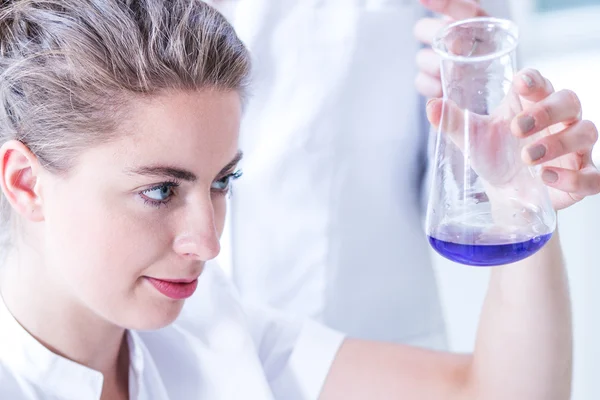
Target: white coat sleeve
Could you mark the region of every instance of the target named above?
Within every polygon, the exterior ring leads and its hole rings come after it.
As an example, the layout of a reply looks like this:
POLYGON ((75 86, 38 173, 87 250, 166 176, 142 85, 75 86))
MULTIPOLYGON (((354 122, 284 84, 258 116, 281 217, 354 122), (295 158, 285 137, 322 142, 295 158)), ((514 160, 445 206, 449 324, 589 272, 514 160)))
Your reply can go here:
POLYGON ((264 371, 276 399, 297 400, 317 400, 338 350, 344 339, 344 335, 309 319, 301 319, 287 316, 277 311, 256 307, 246 307, 251 333, 257 348, 264 371))

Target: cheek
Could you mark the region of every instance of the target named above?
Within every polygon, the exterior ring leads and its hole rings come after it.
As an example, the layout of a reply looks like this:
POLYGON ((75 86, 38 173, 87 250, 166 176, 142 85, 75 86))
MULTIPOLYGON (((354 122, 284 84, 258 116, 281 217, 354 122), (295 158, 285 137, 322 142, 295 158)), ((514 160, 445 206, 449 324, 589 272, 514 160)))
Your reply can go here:
POLYGON ((94 277, 110 271, 115 257, 121 252, 126 241, 122 242, 125 227, 100 205, 92 201, 85 204, 76 203, 66 207, 56 208, 47 212, 46 223, 46 248, 48 259, 55 263, 60 262, 59 268, 64 269, 76 279, 82 281, 82 277, 94 277))
POLYGON ((160 239, 144 219, 137 217, 127 210, 123 202, 103 198, 101 194, 93 196, 78 195, 72 194, 47 208, 45 225, 46 249, 48 260, 52 262, 53 267, 63 271, 63 278, 70 281, 72 285, 85 287, 89 291, 99 290, 109 292, 122 291, 133 285, 140 273, 156 259, 161 248, 158 243, 160 239))

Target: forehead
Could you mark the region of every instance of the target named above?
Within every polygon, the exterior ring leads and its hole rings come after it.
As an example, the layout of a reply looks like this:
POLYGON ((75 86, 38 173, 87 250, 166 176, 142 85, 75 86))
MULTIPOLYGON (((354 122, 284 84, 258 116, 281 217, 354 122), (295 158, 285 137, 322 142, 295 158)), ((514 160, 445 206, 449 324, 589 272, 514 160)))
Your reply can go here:
POLYGON ((197 173, 200 166, 213 172, 212 167, 219 169, 229 162, 237 152, 238 136, 241 114, 241 104, 240 97, 235 91, 201 91, 199 92, 176 92, 134 102, 122 127, 126 133, 118 147, 128 164, 133 167, 143 164, 174 164, 192 170, 197 173))

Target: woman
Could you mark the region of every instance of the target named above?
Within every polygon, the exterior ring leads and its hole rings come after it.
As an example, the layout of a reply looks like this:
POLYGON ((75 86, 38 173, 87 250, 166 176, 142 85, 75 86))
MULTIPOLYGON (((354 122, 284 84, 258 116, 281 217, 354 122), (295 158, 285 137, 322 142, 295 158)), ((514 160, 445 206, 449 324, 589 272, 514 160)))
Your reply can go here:
MULTIPOLYGON (((227 191, 238 174, 238 131, 250 57, 226 20, 200 0, 22 0, 3 5, 0 13, 2 126, 0 180, 10 235, 0 285, 0 397, 10 399, 331 399, 398 398, 431 399, 560 399, 569 397, 571 358, 570 314, 566 281, 557 234, 540 252, 519 264, 495 269, 474 355, 460 355, 434 352, 400 345, 354 340, 315 324, 263 313, 239 305, 226 280, 206 262, 218 255, 227 191), (185 298, 203 305, 202 313, 180 315, 185 298)), ((547 152, 535 163, 561 158, 563 168, 544 166, 554 205, 559 210, 599 190, 600 175, 588 158, 598 132, 592 124, 580 120, 581 108, 572 92, 553 93, 551 86, 537 71, 527 70, 516 79, 515 88, 533 104, 513 122, 515 134, 538 131, 561 122, 569 126, 560 133, 537 141, 547 152)), ((433 124, 439 123, 440 101, 429 102, 427 111, 433 124)))

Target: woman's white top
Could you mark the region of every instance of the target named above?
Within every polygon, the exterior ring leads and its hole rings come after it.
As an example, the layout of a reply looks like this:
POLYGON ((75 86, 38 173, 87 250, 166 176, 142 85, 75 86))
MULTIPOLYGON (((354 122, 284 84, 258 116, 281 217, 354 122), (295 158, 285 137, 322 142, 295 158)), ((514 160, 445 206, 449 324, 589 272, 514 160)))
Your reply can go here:
MULTIPOLYGON (((281 399, 286 400, 317 399, 336 353, 343 340, 343 335, 313 322, 296 320, 273 313, 241 307, 229 282, 216 265, 207 266, 201 277, 197 292, 186 305, 179 319, 169 327, 151 332, 128 332, 131 365, 130 370, 130 400, 178 400, 281 399)), ((102 374, 57 355, 48 350, 19 325, 2 302, 0 302, 0 400, 100 400, 103 379, 102 374)))

